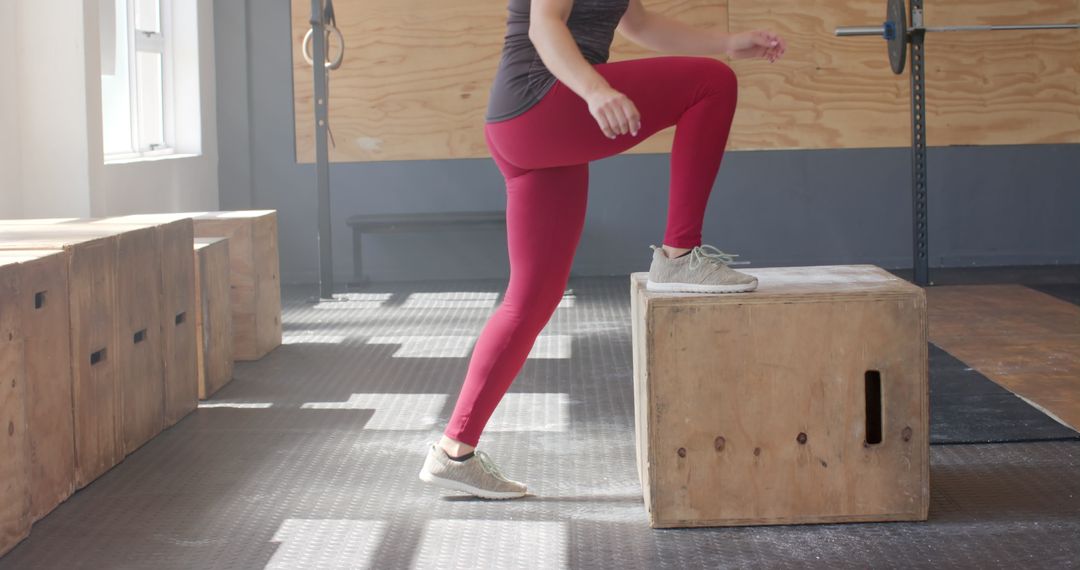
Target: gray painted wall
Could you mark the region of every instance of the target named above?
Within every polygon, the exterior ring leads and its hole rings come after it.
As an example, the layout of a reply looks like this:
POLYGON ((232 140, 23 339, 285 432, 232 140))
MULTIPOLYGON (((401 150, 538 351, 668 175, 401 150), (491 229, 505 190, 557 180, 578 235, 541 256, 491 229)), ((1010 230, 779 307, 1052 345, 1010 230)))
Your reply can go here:
POLYGON ((248 13, 246 0, 215 0, 214 4, 218 130, 219 182, 221 209, 233 209, 250 208, 254 201, 252 178, 251 134, 251 106, 248 69, 249 63, 248 41, 251 36, 248 32, 248 13))
MULTIPOLYGON (((911 267, 910 153, 905 149, 851 149, 847 150, 736 152, 726 155, 706 216, 704 241, 762 266, 872 263, 888 268, 911 267)), ((217 26, 222 208, 269 208, 278 209, 282 278, 287 284, 317 280, 314 167, 295 163, 289 0, 217 0, 216 12, 231 23, 217 26)), ((1080 145, 1035 145, 1031 146, 933 148, 929 154, 931 267, 1080 263, 1080 145)), ((351 238, 344 219, 356 213, 375 213, 504 209, 503 182, 491 159, 338 164, 331 166, 335 273, 342 282, 351 276, 351 238)), ((613 275, 648 269, 649 245, 660 241, 664 229, 668 159, 667 155, 626 155, 593 163, 587 222, 573 268, 574 275, 613 275)), ((499 231, 365 236, 365 270, 374 280, 500 278, 508 275, 505 238, 499 231)))

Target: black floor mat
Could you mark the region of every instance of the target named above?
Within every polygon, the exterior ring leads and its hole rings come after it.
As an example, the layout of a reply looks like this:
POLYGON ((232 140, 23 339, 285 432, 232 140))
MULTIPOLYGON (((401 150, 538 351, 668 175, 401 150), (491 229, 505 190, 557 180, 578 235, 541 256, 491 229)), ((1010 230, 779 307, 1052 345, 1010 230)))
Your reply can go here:
POLYGON ((1076 305, 1080 305, 1080 283, 1071 283, 1069 284, 1056 284, 1034 285, 1026 285, 1030 288, 1040 291, 1076 305))
POLYGON ((1080 439, 1080 433, 1059 423, 1011 392, 992 381, 932 343, 929 348, 931 427, 931 444, 1026 441, 1049 439, 1080 439))

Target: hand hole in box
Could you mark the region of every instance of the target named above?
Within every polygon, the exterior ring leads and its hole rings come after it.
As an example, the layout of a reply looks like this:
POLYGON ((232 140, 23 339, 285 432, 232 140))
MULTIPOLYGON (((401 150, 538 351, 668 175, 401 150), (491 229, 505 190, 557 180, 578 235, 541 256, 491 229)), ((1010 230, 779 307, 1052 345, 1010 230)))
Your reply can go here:
POLYGON ((871 445, 881 444, 882 438, 882 414, 881 373, 876 370, 867 370, 864 378, 865 386, 865 405, 866 427, 866 444, 871 445))

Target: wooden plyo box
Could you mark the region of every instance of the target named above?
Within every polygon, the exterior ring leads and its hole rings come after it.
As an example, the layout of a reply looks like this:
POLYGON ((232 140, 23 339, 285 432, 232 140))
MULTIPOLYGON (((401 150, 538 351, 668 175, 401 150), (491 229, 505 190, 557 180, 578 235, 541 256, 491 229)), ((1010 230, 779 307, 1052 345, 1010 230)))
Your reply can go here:
POLYGON ((164 389, 163 427, 170 427, 196 409, 198 380, 197 369, 197 315, 195 271, 192 249, 194 229, 192 219, 174 214, 147 214, 114 217, 92 220, 93 225, 125 231, 136 228, 151 228, 154 232, 160 254, 159 280, 161 284, 160 333, 163 341, 164 389))
POLYGON ((17 270, 17 292, 2 312, 10 310, 21 325, 25 352, 26 388, 26 414, 30 464, 30 516, 32 521, 38 521, 74 492, 74 441, 69 301, 67 257, 63 251, 51 250, 27 251, 0 251, 0 271, 7 267, 17 270))
MULTIPOLYGON (((282 337, 277 217, 275 210, 240 210, 234 211, 172 213, 123 216, 107 219, 111 222, 133 223, 150 221, 161 223, 191 218, 194 223, 194 237, 201 238, 223 237, 229 239, 230 265, 230 298, 233 332, 233 359, 244 361, 258 360, 280 345, 282 337)), ((60 219, 51 220, 55 223, 80 223, 84 220, 60 219)))
POLYGON ((116 307, 117 237, 63 231, 59 233, 48 228, 24 224, 21 228, 6 225, 0 226, 0 250, 39 250, 62 249, 68 274, 68 296, 70 323, 70 345, 76 488, 82 488, 123 459, 119 414, 117 336, 118 328, 116 307))
POLYGON ((244 361, 256 360, 264 356, 281 344, 282 337, 277 218, 275 210, 251 210, 212 212, 190 214, 195 220, 195 237, 225 237, 229 239, 231 297, 234 359, 244 361))
POLYGON ((31 504, 29 440, 27 427, 24 349, 18 314, 15 305, 18 298, 18 265, 0 265, 0 555, 6 553, 29 534, 31 523, 30 508, 31 504))
POLYGON ((149 227, 100 224, 88 221, 41 226, 53 233, 71 232, 78 235, 115 236, 117 251, 115 300, 117 335, 117 387, 120 413, 118 419, 123 455, 130 454, 161 432, 164 424, 165 361, 164 357, 165 341, 162 329, 162 293, 161 260, 164 256, 156 229, 149 227))
POLYGON ((652 527, 679 527, 877 521, 926 520, 929 502, 929 443, 926 292, 872 265, 744 269, 759 278, 759 288, 751 293, 714 295, 651 292, 645 289, 646 272, 631 275, 636 440, 639 473, 652 527))
POLYGON ((196 238, 194 243, 196 276, 196 313, 199 399, 207 399, 232 379, 233 367, 233 340, 229 282, 230 268, 229 242, 227 238, 196 238))

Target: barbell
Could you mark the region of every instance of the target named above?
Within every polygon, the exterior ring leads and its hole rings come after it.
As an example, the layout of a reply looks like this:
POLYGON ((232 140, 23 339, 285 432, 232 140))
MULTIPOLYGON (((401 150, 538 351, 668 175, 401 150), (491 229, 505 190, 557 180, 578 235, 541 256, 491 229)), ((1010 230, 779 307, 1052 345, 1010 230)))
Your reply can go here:
POLYGON ((1080 23, 1031 24, 1023 25, 973 25, 928 27, 924 26, 921 10, 913 10, 910 23, 907 17, 904 0, 887 0, 887 19, 882 26, 840 27, 835 30, 836 37, 866 36, 881 36, 887 41, 890 64, 894 73, 901 74, 905 69, 908 47, 912 34, 920 34, 928 32, 968 32, 993 31, 1080 29, 1080 23))

